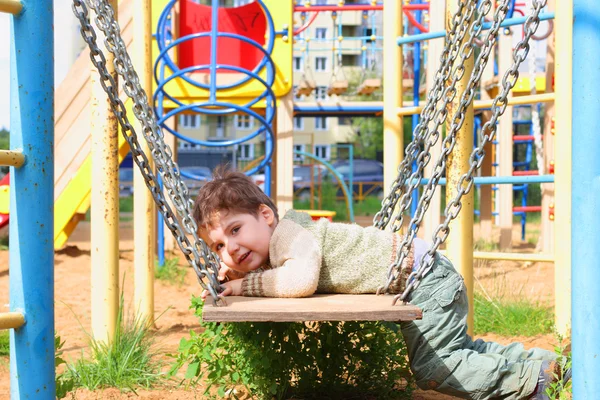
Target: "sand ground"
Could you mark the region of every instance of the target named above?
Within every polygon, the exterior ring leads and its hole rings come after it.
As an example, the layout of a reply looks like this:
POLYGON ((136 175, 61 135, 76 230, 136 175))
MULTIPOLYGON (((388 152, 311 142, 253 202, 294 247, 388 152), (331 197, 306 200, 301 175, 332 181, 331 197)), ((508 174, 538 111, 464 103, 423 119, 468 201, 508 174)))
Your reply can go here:
MULTIPOLYGON (((61 338, 66 341, 64 348, 66 360, 74 360, 86 351, 87 332, 90 332, 90 224, 82 221, 71 237, 66 247, 55 254, 55 301, 56 329, 61 338)), ((550 263, 482 262, 475 262, 476 287, 484 290, 494 297, 522 296, 552 306, 554 296, 554 266, 550 263)), ((188 271, 184 285, 177 285, 155 281, 155 314, 160 316, 156 323, 156 334, 161 352, 172 353, 176 351, 180 338, 189 336, 189 330, 198 330, 200 326, 198 320, 189 309, 191 295, 199 295, 200 290, 192 271, 188 271)), ((133 231, 131 222, 122 222, 120 232, 120 270, 126 304, 130 306, 133 296, 133 231)), ((138 391, 139 397, 145 399, 190 399, 201 398, 202 387, 185 390, 167 385, 166 387, 150 391, 138 391)), ((502 337, 488 333, 483 339, 507 343, 520 340, 527 347, 540 347, 552 350, 555 343, 554 335, 543 335, 535 337, 502 337)), ((0 312, 8 311, 8 251, 0 251, 0 312)), ((97 392, 77 391, 72 398, 81 399, 125 399, 137 397, 131 393, 122 393, 114 389, 97 392)), ((0 399, 9 398, 9 375, 7 358, 0 358, 0 399)), ((519 240, 519 227, 515 225, 515 244, 521 251, 533 251, 534 245, 519 240)), ((416 392, 413 399, 453 399, 450 397, 428 392, 416 392)), ((369 219, 358 221, 369 225, 369 219)))

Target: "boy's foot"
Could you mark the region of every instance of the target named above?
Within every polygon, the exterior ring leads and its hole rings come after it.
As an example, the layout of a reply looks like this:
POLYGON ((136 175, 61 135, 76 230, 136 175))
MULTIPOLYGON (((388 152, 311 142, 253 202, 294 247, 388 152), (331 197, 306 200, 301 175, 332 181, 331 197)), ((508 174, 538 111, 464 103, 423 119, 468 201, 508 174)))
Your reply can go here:
POLYGON ((559 381, 562 381, 563 388, 571 378, 571 367, 563 371, 562 372, 560 364, 556 361, 543 361, 538 378, 538 383, 534 392, 529 398, 533 400, 550 400, 546 390, 559 381))

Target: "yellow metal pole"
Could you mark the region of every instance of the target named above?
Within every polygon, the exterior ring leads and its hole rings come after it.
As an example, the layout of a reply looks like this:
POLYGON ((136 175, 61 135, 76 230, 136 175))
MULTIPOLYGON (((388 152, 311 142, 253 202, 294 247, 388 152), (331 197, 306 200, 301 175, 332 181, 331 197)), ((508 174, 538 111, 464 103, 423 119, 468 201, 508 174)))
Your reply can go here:
POLYGON ((22 10, 23 6, 21 2, 17 0, 0 0, 0 12, 9 13, 9 14, 18 15, 22 10))
POLYGON ((402 1, 388 0, 384 2, 383 26, 383 73, 385 80, 383 87, 383 138, 384 186, 385 194, 389 193, 390 188, 397 175, 397 169, 403 158, 404 147, 403 138, 403 119, 397 115, 397 109, 402 106, 402 99, 403 93, 402 89, 403 61, 402 47, 396 44, 396 38, 403 34, 402 1))
POLYGON ((572 160, 571 156, 572 142, 572 60, 573 0, 556 0, 555 39, 556 56, 555 61, 555 90, 557 94, 555 104, 556 113, 555 120, 555 149, 559 149, 555 154, 555 244, 555 322, 557 331, 564 335, 569 332, 571 324, 571 232, 572 228, 571 221, 571 183, 572 160))
MULTIPOLYGON (((473 189, 462 198, 463 209, 452 223, 447 242, 447 251, 448 257, 464 278, 469 302, 469 311, 467 319, 469 335, 473 335, 473 226, 474 202, 473 189)), ((447 170, 446 204, 456 197, 458 190, 458 182, 461 176, 469 170, 469 157, 474 147, 473 128, 473 105, 471 104, 466 108, 464 124, 457 133, 455 146, 452 152, 448 157, 447 170)), ((456 83, 457 95, 454 101, 449 106, 449 118, 446 128, 446 132, 450 131, 452 117, 460 104, 460 96, 466 90, 469 78, 473 69, 473 58, 465 59, 465 71, 462 79, 456 83)), ((449 30, 452 22, 452 17, 457 9, 457 2, 453 0, 446 0, 446 29, 449 30)))
MULTIPOLYGON (((115 332, 119 303, 119 260, 118 256, 119 244, 118 219, 119 215, 118 192, 118 129, 117 120, 111 111, 109 101, 100 83, 100 78, 96 70, 92 68, 92 98, 91 102, 92 110, 91 122, 92 134, 91 155, 92 167, 91 212, 91 318, 93 338, 105 342, 111 341, 115 332)), ((98 45, 106 56, 106 68, 117 82, 117 76, 113 64, 114 57, 106 50, 104 37, 98 28, 98 45)), ((117 13, 117 0, 111 0, 112 7, 117 13)))
POLYGON ((23 314, 19 312, 7 312, 5 313, 0 313, 0 330, 9 329, 17 329, 25 324, 25 319, 23 314))
MULTIPOLYGON (((155 237, 155 209, 151 194, 147 188, 141 173, 135 168, 134 179, 134 241, 135 245, 134 256, 134 303, 139 317, 145 319, 149 325, 154 322, 154 277, 155 237)), ((140 82, 148 97, 152 97, 151 46, 151 0, 135 0, 134 7, 136 11, 133 18, 134 28, 134 65, 140 78, 140 82)), ((150 152, 147 144, 143 142, 142 149, 151 161, 150 152)), ((137 131, 142 132, 138 123, 137 131)))
POLYGON ((12 166, 17 168, 23 165, 25 158, 21 151, 7 150, 0 150, 0 165, 5 166, 12 166))
MULTIPOLYGON (((539 103, 552 102, 555 100, 555 93, 542 93, 544 94, 527 95, 509 98, 507 103, 509 106, 516 105, 523 105, 539 103)), ((398 109, 398 115, 403 116, 416 114, 421 112, 424 106, 411 106, 409 107, 403 107, 398 109)), ((475 110, 487 108, 491 108, 493 100, 478 100, 473 102, 473 107, 475 110)))

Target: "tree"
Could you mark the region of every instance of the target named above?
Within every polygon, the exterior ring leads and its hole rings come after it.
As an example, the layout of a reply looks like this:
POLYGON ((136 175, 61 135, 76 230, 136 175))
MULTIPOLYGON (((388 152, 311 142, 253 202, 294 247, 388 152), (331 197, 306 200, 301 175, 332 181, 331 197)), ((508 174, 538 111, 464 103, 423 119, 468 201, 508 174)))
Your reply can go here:
POLYGON ((10 135, 9 131, 3 128, 0 131, 0 150, 7 150, 10 148, 9 143, 10 135))

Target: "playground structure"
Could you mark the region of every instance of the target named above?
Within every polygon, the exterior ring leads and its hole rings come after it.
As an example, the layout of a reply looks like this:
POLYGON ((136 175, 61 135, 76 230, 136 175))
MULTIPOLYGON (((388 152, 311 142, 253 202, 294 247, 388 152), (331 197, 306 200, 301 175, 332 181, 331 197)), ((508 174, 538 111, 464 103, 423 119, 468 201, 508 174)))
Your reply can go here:
MULTIPOLYGON (((11 146, 14 152, 2 152, 2 162, 11 166, 11 221, 10 228, 11 242, 11 312, 0 316, 0 328, 11 328, 11 374, 11 384, 14 399, 24 397, 41 387, 53 393, 53 359, 42 360, 34 355, 53 353, 53 284, 53 245, 57 237, 52 231, 54 212, 61 209, 58 200, 53 201, 51 177, 58 165, 52 157, 54 122, 52 106, 52 61, 51 6, 31 1, 23 13, 19 2, 9 1, 0 4, 0 10, 14 14, 12 59, 15 85, 11 85, 12 99, 20 105, 11 112, 11 146), (32 32, 44 40, 26 42, 25 35, 32 32), (34 351, 25 351, 27 343, 34 343, 34 351), (39 70, 32 71, 30 65, 36 65, 39 70), (30 254, 40 254, 33 260, 30 254), (31 281, 36 276, 35 289, 31 281), (28 118, 39 114, 42 118, 28 118)), ((585 328, 598 322, 596 282, 599 276, 593 265, 599 254, 594 242, 600 223, 594 216, 599 201, 595 196, 599 172, 593 152, 594 142, 592 134, 597 126, 593 107, 597 96, 591 84, 600 79, 591 62, 600 45, 600 34, 586 21, 599 13, 590 0, 559 2, 555 29, 562 34, 556 37, 556 54, 573 54, 573 81, 569 56, 555 59, 555 90, 545 94, 508 98, 507 105, 512 105, 543 101, 555 103, 556 146, 562 150, 555 155, 556 175, 512 176, 512 163, 499 162, 501 178, 475 178, 475 184, 510 184, 499 187, 500 197, 512 196, 511 184, 555 181, 554 224, 561 228, 555 230, 555 258, 557 284, 570 281, 571 264, 573 267, 573 337, 574 395, 588 398, 598 391, 598 383, 592 375, 598 361, 588 357, 598 345, 594 331, 585 328), (571 110, 578 110, 578 118, 571 120, 571 110), (510 173, 503 174, 502 165, 511 167, 510 173), (571 143, 571 121, 575 140, 571 143), (571 145, 575 162, 571 165, 571 145), (577 229, 571 230, 571 217, 577 229)), ((318 106, 311 110, 296 106, 297 113, 331 113, 337 115, 346 111, 358 113, 382 112, 386 123, 385 142, 386 187, 390 188, 395 168, 402 158, 402 125, 400 116, 415 114, 421 106, 403 107, 401 85, 402 53, 398 45, 402 40, 402 4, 390 3, 384 24, 385 54, 392 62, 384 64, 384 105, 356 108, 341 103, 331 106, 318 106)), ((273 97, 278 98, 276 126, 273 133, 273 147, 277 149, 275 198, 280 208, 289 208, 291 158, 290 123, 292 105, 284 89, 273 97)), ((462 272, 467 281, 472 267, 472 201, 465 201, 461 214, 453 224, 447 252, 455 264, 467 267, 462 272)), ((571 296, 568 290, 556 290, 557 327, 564 332, 569 325, 571 296)), ((214 58, 206 69, 210 70, 209 103, 217 101, 216 29, 211 29, 214 58)), ((457 143, 466 159, 473 146, 466 138, 474 136, 472 119, 457 136, 465 143, 457 143)), ((248 98, 232 96, 225 107, 240 113, 240 108, 261 95, 248 93, 248 98)), ((510 135, 505 135, 501 124, 499 135, 500 147, 507 139, 512 149, 512 124, 508 124, 510 135)), ((455 176, 451 165, 447 173, 449 180, 456 182, 468 164, 464 162, 462 171, 455 176)), ((196 98, 183 105, 186 110, 198 107, 196 98)), ((483 100, 474 107, 486 108, 492 106, 492 101, 483 100)), ((264 109, 274 108, 265 96, 264 109)), ((285 31, 279 31, 280 39, 284 43, 285 31)), ((213 28, 218 14, 212 11, 213 28)), ((501 57, 499 71, 506 70, 501 57)), ((280 59, 275 59, 274 68, 278 68, 280 59)), ((82 210, 79 203, 72 210, 82 210)), ((270 82, 268 75, 263 81, 270 82)))

